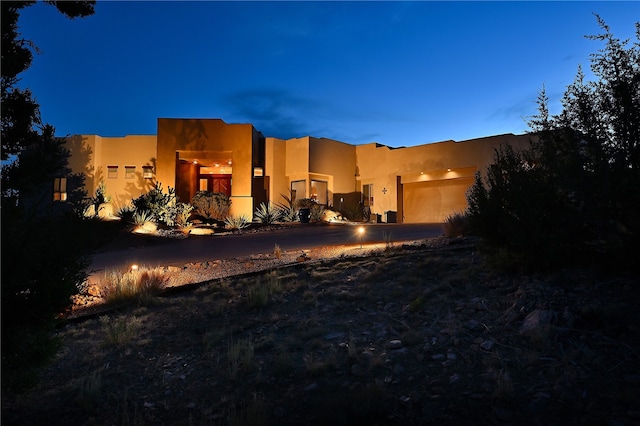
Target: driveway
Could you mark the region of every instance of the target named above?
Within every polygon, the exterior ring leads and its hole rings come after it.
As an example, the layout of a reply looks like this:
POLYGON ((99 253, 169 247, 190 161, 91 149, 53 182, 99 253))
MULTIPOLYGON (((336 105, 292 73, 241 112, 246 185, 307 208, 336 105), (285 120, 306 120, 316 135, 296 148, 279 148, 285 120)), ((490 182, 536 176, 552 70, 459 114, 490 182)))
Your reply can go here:
POLYGON ((334 245, 348 245, 417 240, 439 236, 443 233, 441 224, 363 224, 364 232, 361 236, 357 231, 360 225, 337 224, 333 225, 321 224, 297 224, 292 227, 268 232, 246 233, 235 235, 192 236, 188 238, 171 240, 159 244, 128 249, 98 253, 94 255, 89 270, 89 274, 99 273, 105 270, 127 269, 132 263, 152 268, 158 266, 182 266, 191 262, 200 262, 262 254, 273 253, 276 244, 284 251, 301 250, 334 245))

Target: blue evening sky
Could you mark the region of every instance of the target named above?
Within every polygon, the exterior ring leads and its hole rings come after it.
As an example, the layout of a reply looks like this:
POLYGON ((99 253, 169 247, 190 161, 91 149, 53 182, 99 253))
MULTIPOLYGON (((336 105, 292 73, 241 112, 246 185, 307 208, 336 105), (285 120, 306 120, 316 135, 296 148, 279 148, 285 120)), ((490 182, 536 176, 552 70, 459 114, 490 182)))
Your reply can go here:
POLYGON ((640 21, 640 2, 423 2, 334 2, 98 1, 94 16, 70 21, 51 6, 39 3, 23 10, 19 23, 22 36, 33 41, 40 50, 31 68, 22 74, 21 86, 30 88, 39 102, 43 120, 57 128, 57 135, 90 134, 109 136, 156 133, 157 118, 221 118, 229 123, 251 123, 266 136, 285 138, 307 136, 326 137, 354 144, 377 142, 391 146, 408 146, 451 139, 461 140, 506 133, 527 132, 526 118, 536 113, 535 97, 544 84, 554 112, 559 112, 559 101, 567 85, 573 81, 579 64, 589 73, 589 56, 604 45, 583 36, 602 33, 593 14, 598 12, 618 38, 635 40, 634 22, 640 21))

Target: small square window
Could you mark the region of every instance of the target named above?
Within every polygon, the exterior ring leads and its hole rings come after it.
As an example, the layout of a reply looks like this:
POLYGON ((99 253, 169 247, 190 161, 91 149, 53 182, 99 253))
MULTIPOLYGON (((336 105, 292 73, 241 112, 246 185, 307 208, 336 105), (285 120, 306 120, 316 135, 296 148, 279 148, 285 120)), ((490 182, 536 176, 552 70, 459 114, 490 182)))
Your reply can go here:
POLYGON ((125 166, 125 179, 134 179, 135 177, 135 166, 125 166))
POLYGON ((107 178, 110 179, 117 179, 118 177, 118 166, 107 166, 108 171, 107 178))
POLYGON ((63 177, 54 178, 53 199, 55 201, 59 201, 63 202, 67 200, 67 189, 66 191, 67 178, 63 177))
POLYGON ((143 178, 148 179, 152 179, 153 177, 153 166, 151 166, 145 165, 147 166, 142 166, 143 172, 143 178))

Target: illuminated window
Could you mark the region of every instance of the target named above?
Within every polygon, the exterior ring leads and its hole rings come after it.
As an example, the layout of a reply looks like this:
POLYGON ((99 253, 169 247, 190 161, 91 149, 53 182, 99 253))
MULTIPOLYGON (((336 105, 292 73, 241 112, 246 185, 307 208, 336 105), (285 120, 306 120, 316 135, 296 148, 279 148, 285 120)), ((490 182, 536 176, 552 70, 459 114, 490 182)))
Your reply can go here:
POLYGON ((108 172, 107 176, 109 180, 110 179, 117 179, 118 177, 118 166, 107 166, 108 172))
POLYGON ((143 178, 148 179, 152 179, 153 177, 153 166, 145 165, 147 166, 142 166, 143 172, 143 178))
POLYGON ((297 199, 301 199, 306 198, 306 180, 298 180, 300 181, 295 181, 291 182, 291 187, 292 201, 296 200, 297 199))
POLYGON ((135 166, 125 166, 125 179, 134 179, 135 177, 135 166))
POLYGON ((63 177, 54 178, 53 199, 55 201, 59 201, 63 202, 67 200, 67 189, 66 191, 67 178, 63 177))
POLYGON ((362 190, 363 200, 364 206, 373 206, 374 204, 373 191, 373 184, 365 184, 367 185, 363 185, 363 192, 362 190))
POLYGON ((328 183, 325 181, 311 180, 311 193, 310 198, 315 201, 319 204, 324 205, 328 205, 328 183))

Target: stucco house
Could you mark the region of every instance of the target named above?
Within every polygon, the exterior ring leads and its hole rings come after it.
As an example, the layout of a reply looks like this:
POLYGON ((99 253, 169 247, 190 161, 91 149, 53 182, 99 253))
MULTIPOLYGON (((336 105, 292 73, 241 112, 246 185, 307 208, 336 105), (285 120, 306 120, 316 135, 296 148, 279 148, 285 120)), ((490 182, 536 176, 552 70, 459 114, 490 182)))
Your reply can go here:
POLYGON ((472 184, 476 171, 484 172, 493 161, 494 150, 502 144, 509 144, 518 150, 528 147, 530 135, 507 134, 458 142, 447 141, 416 146, 395 148, 375 143, 355 145, 329 139, 308 136, 284 140, 265 136, 249 124, 229 124, 220 119, 184 119, 158 118, 157 135, 133 135, 122 137, 103 137, 96 135, 78 135, 67 138, 67 146, 72 154, 68 164, 74 173, 84 172, 86 191, 92 195, 103 180, 116 208, 145 193, 159 181, 165 188, 173 186, 180 201, 189 202, 199 189, 227 193, 232 201, 231 214, 252 217, 256 207, 263 201, 283 202, 282 196, 291 194, 296 198, 313 198, 319 203, 340 210, 368 206, 372 215, 382 222, 433 223, 443 222, 449 214, 466 210, 466 191, 472 184))

